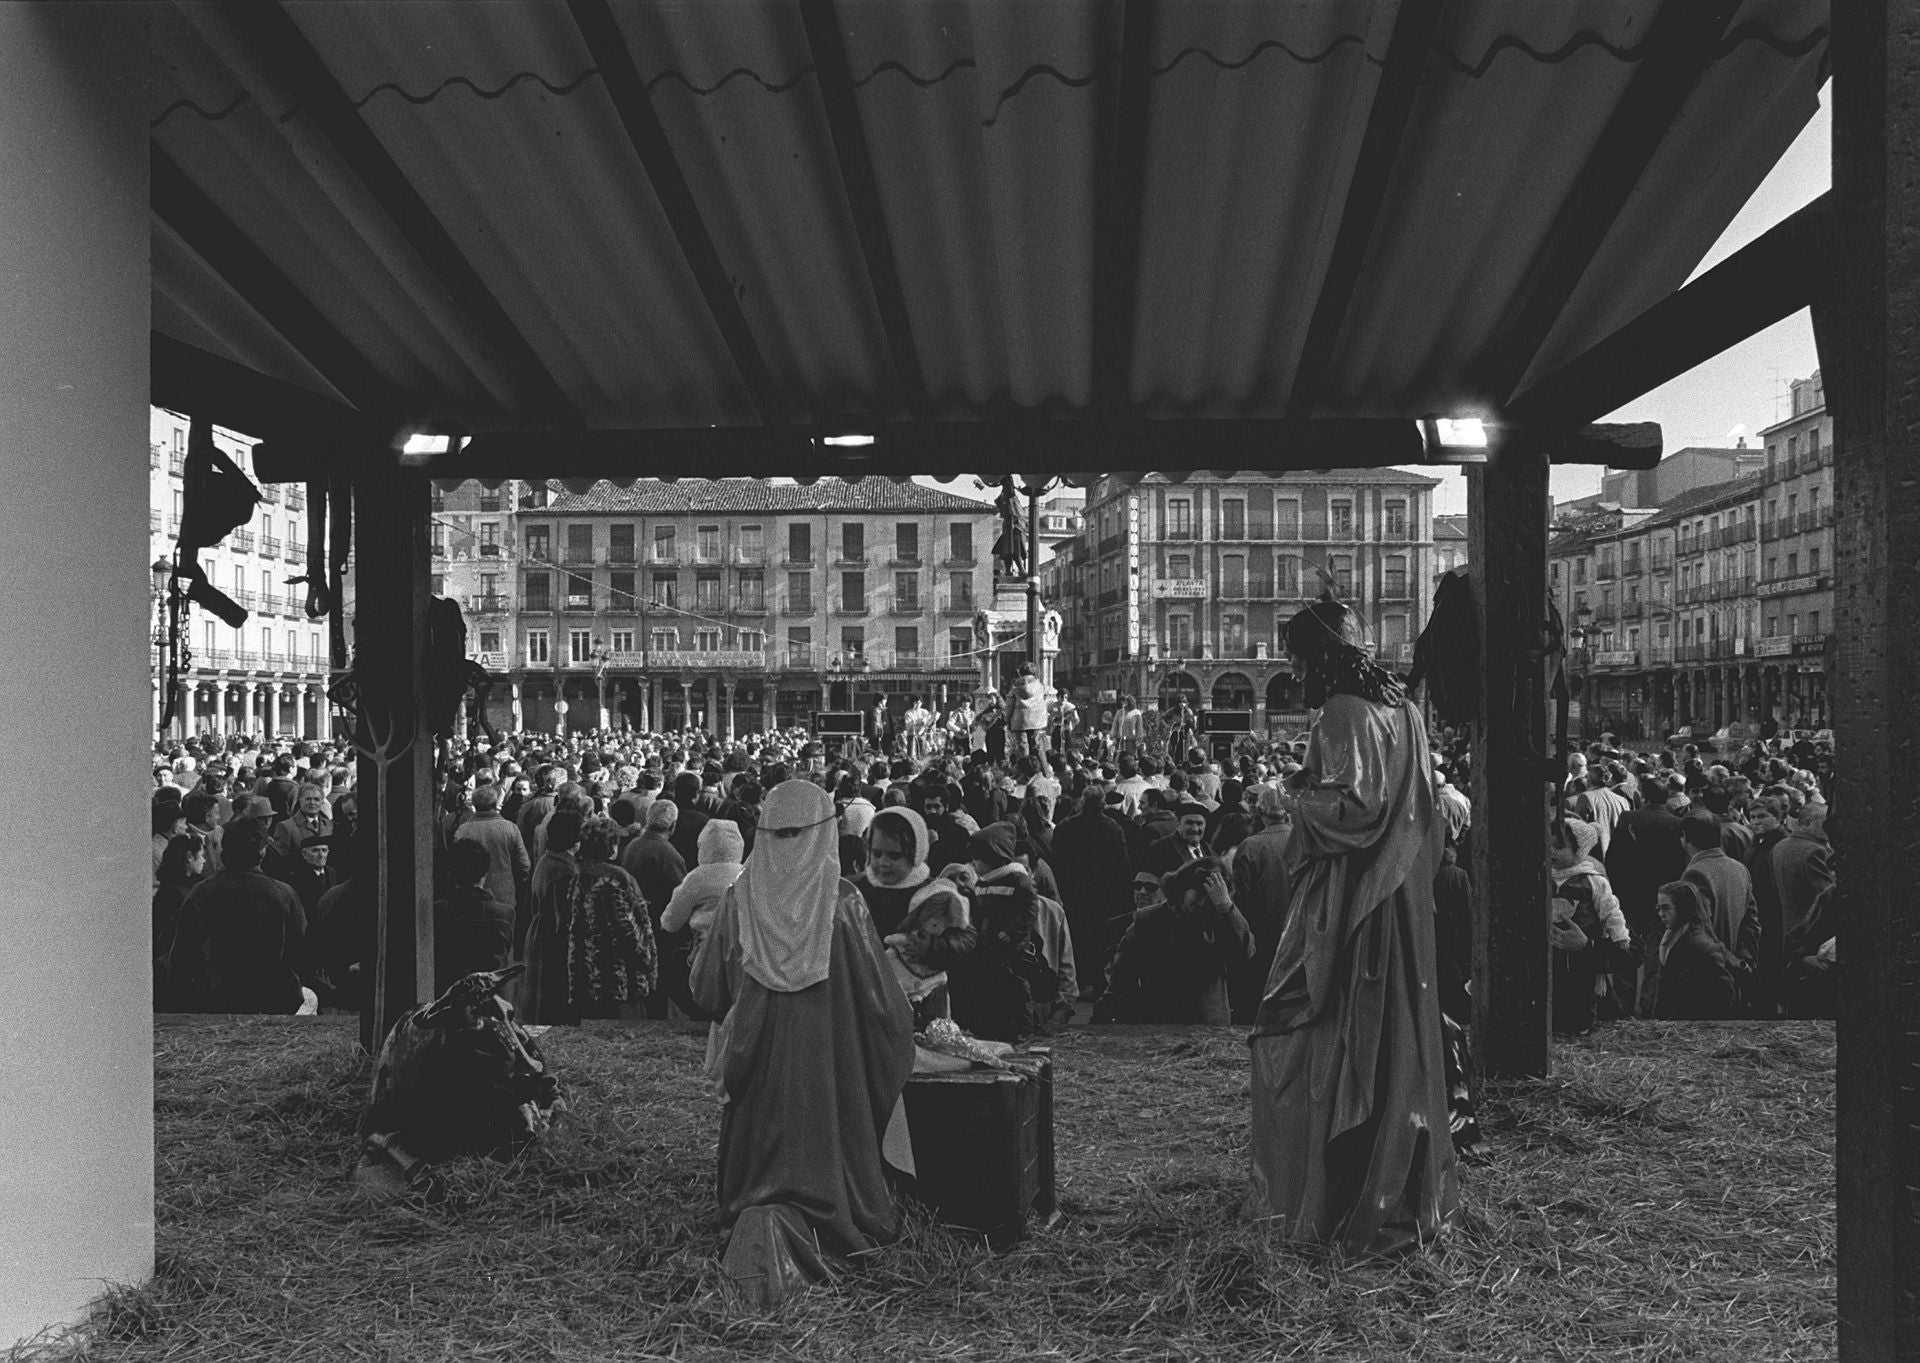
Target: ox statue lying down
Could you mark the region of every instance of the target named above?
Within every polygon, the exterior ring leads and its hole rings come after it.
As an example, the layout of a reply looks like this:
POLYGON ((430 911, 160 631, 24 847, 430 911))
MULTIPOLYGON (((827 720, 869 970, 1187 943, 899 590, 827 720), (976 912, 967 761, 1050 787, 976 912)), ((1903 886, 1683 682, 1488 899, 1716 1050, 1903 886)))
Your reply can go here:
POLYGON ((362 1152, 353 1182, 368 1192, 385 1196, 433 1190, 431 1164, 470 1153, 510 1159, 545 1131, 561 1102, 558 1087, 530 1034, 514 1020, 512 1006, 499 996, 499 988, 525 968, 516 964, 500 971, 471 973, 458 980, 435 1001, 412 1009, 398 1020, 382 1046, 375 1069, 370 1102, 361 1120, 362 1152))

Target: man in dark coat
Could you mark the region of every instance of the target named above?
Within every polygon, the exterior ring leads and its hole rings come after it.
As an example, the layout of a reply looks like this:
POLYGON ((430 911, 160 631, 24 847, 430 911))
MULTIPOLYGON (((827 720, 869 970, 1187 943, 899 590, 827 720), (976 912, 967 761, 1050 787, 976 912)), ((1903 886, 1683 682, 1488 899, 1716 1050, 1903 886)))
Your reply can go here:
POLYGON ((1636 1005, 1640 1016, 1649 1016, 1659 967, 1657 945, 1664 933, 1655 904, 1660 886, 1683 877, 1689 856, 1681 835, 1681 812, 1687 803, 1681 778, 1649 774, 1640 781, 1641 805, 1618 818, 1607 862, 1608 877, 1642 960, 1638 980, 1617 976, 1615 985, 1622 987, 1622 1006, 1636 1005))
POLYGON ((1802 929, 1820 895, 1834 883, 1831 849, 1824 831, 1827 807, 1819 801, 1809 801, 1793 820, 1792 831, 1775 846, 1772 852, 1773 880, 1779 896, 1783 941, 1793 939, 1802 929))
POLYGON ((1773 1017, 1778 1015, 1779 991, 1784 964, 1784 936, 1780 896, 1773 865, 1773 850, 1788 836, 1786 798, 1777 794, 1763 794, 1750 806, 1750 821, 1755 835, 1746 863, 1752 882, 1760 933, 1760 952, 1755 1004, 1757 1016, 1773 1017))
POLYGON ((1284 856, 1292 824, 1283 812, 1279 790, 1261 786, 1257 831, 1239 844, 1232 862, 1232 897, 1254 936, 1254 955, 1229 967, 1228 985, 1233 1021, 1250 1025, 1260 1002, 1289 904, 1291 880, 1284 856))
MULTIPOLYGON (((523 912, 531 873, 531 861, 528 849, 516 825, 499 812, 499 787, 486 782, 476 788, 472 797, 472 815, 454 832, 454 844, 464 841, 476 842, 487 852, 489 860, 487 887, 492 898, 512 911, 523 912)), ((524 925, 516 929, 515 938, 524 938, 524 925)), ((499 967, 487 966, 473 969, 494 969, 499 967)))
POLYGON ((303 1003, 298 965, 304 948, 305 913, 292 888, 260 871, 263 842, 250 822, 235 825, 224 838, 225 870, 195 886, 182 904, 180 926, 171 957, 172 973, 202 1012, 295 1014, 303 1003))
MULTIPOLYGON (((684 871, 699 864, 698 841, 700 833, 713 814, 698 805, 704 789, 700 775, 693 772, 682 772, 674 778, 671 799, 679 809, 670 837, 673 848, 679 853, 684 871)), ((656 913, 664 909, 662 903, 655 906, 656 913)))
POLYGON ((1203 842, 1207 829, 1207 810, 1197 801, 1189 799, 1179 805, 1173 814, 1175 825, 1172 831, 1147 844, 1139 863, 1139 868, 1162 878, 1188 864, 1202 859, 1207 855, 1203 842))
POLYGON ((1700 891, 1707 924, 1719 940, 1730 949, 1750 972, 1756 964, 1759 956, 1759 921, 1755 911, 1751 879, 1744 865, 1726 854, 1721 843, 1721 825, 1704 807, 1684 820, 1683 836, 1691 854, 1683 878, 1694 883, 1700 891))
POLYGON ((1054 861, 1073 944, 1082 997, 1098 997, 1110 945, 1105 939, 1105 923, 1130 907, 1129 866, 1125 835, 1103 812, 1098 788, 1089 791, 1071 814, 1056 825, 1053 836, 1054 861))

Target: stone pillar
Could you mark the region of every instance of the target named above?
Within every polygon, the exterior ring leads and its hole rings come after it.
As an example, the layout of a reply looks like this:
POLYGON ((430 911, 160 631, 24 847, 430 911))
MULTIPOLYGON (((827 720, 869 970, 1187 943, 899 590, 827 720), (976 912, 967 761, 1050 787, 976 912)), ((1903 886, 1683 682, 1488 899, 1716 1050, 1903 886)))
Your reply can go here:
POLYGON ((280 683, 269 683, 264 687, 262 695, 262 725, 265 736, 271 738, 278 734, 280 727, 280 703, 282 695, 280 683))
POLYGON ((227 700, 229 683, 223 678, 214 682, 214 731, 224 736, 227 731, 227 700))
MULTIPOLYGON (((0 293, 0 389, 4 389, 8 470, 30 474, 32 488, 0 499, 0 632, 18 655, 0 674, 0 736, 14 771, 90 773, 83 822, 89 830, 130 830, 145 818, 153 731, 140 724, 139 679, 151 676, 147 447, 151 331, 147 184, 151 13, 140 6, 0 5, 0 162, 8 168, 4 235, 9 280, 0 293), (55 640, 61 673, 84 683, 49 685, 46 669, 24 665, 27 640, 55 640)), ((9 880, 0 915, 9 949, 0 962, 10 1047, 0 1138, 7 1160, 0 1228, 0 1350, 51 1327, 74 1325, 108 1284, 144 1284, 154 1267, 153 1034, 149 858, 142 838, 89 835, 84 856, 48 856, 44 820, 16 817, 0 822, 0 856, 9 880)))
POLYGON ((258 731, 258 701, 256 685, 252 681, 242 682, 240 689, 241 711, 239 719, 239 732, 248 735, 256 735, 258 731))
POLYGON ((325 743, 333 740, 331 703, 326 684, 322 682, 313 687, 315 709, 314 738, 325 743))
POLYGON ((691 679, 686 677, 679 677, 677 681, 682 704, 681 728, 693 728, 693 713, 691 697, 691 679))

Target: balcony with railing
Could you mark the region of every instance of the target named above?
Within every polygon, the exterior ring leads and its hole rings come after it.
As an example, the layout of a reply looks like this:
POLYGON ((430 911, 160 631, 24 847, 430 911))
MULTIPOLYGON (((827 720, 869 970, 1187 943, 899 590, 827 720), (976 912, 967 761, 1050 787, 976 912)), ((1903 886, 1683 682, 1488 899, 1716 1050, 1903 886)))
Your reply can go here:
POLYGON ((228 593, 236 604, 249 611, 255 611, 258 607, 258 598, 257 593, 250 589, 236 587, 228 593))
POLYGON ((165 467, 166 453, 164 445, 159 442, 150 442, 150 468, 157 471, 165 467))
POLYGON ((1596 581, 1617 581, 1618 571, 1616 563, 1610 560, 1603 560, 1597 565, 1596 574, 1596 581))
POLYGON ((841 565, 857 566, 866 564, 869 560, 868 552, 865 548, 849 550, 845 545, 836 549, 834 556, 834 563, 841 565))
POLYGON ((303 563, 307 557, 306 542, 301 540, 289 539, 283 545, 282 556, 285 561, 296 563, 303 563))
POLYGON ((946 567, 962 567, 971 568, 977 564, 977 557, 971 553, 957 556, 949 552, 942 560, 942 565, 946 567))
POLYGON ((171 452, 168 456, 168 472, 174 476, 184 476, 184 463, 185 457, 183 452, 171 452))
POLYGON ((150 533, 158 533, 162 530, 163 517, 160 511, 150 509, 150 533))
POLYGON ((289 598, 277 592, 263 591, 256 596, 258 610, 263 613, 277 615, 283 614, 289 598))
POLYGON ((1645 603, 1638 600, 1624 603, 1620 608, 1620 619, 1625 620, 1638 620, 1643 618, 1645 613, 1645 603))
POLYGON ((1654 553, 1649 560, 1649 571, 1653 573, 1661 573, 1673 571, 1674 563, 1674 554, 1669 550, 1663 550, 1654 553))
POLYGON ((281 541, 279 537, 270 535, 263 535, 260 540, 260 552, 267 557, 279 557, 281 550, 281 541))
POLYGON ((480 615, 499 615, 507 613, 509 608, 507 595, 498 593, 490 594, 470 594, 464 599, 469 614, 480 615))
POLYGON ((864 599, 849 601, 844 598, 834 604, 831 613, 835 615, 854 617, 863 617, 869 614, 869 603, 864 599))
POLYGON ((305 510, 306 500, 304 488, 297 484, 291 484, 286 491, 286 504, 290 510, 301 511, 305 510))
POLYGON ((766 649, 724 649, 652 650, 646 654, 644 664, 652 672, 673 671, 696 672, 763 672, 771 666, 772 651, 766 649))
POLYGON ((768 555, 765 548, 748 548, 735 545, 731 554, 731 561, 735 566, 756 567, 765 565, 768 561, 768 555))
POLYGON ((262 663, 262 656, 259 652, 242 650, 234 654, 234 665, 241 670, 258 670, 262 663))
POLYGON ((282 499, 281 487, 278 483, 270 482, 259 482, 257 485, 261 499, 265 504, 278 505, 282 499))
POLYGON ((253 532, 246 530, 235 530, 229 536, 226 542, 228 546, 232 551, 240 553, 252 553, 254 546, 255 538, 253 532))
POLYGON ((218 670, 227 669, 233 665, 233 655, 229 650, 216 650, 203 651, 197 655, 197 660, 205 667, 218 670))
POLYGON ((945 614, 971 615, 975 609, 975 598, 971 593, 957 594, 950 591, 941 595, 940 611, 945 614))

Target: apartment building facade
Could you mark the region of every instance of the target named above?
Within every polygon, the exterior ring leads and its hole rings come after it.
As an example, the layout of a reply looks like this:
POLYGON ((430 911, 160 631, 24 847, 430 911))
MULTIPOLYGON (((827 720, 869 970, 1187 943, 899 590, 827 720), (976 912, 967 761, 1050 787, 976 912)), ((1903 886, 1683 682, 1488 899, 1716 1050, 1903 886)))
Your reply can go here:
MULTIPOLYGON (((251 522, 199 557, 210 583, 250 613, 245 623, 232 628, 198 607, 189 608, 183 623, 187 662, 169 731, 178 739, 212 733, 323 739, 332 735, 333 718, 326 692, 331 670, 329 622, 306 619, 304 588, 286 580, 306 573, 306 493, 300 485, 260 483, 261 501, 251 522)), ((172 556, 184 506, 184 468, 190 425, 188 417, 160 408, 150 408, 150 548, 154 565, 152 673, 153 726, 159 732, 167 684, 165 650, 165 564, 172 556)), ((216 427, 214 443, 251 476, 251 441, 216 427)))
POLYGON ((467 616, 469 652, 504 682, 489 699, 489 718, 499 727, 701 728, 729 736, 812 720, 818 709, 869 709, 878 698, 900 711, 914 694, 945 704, 972 692, 979 673, 974 616, 992 601, 993 508, 985 503, 910 483, 824 480, 805 487, 739 479, 596 483, 579 491, 513 480, 493 487, 471 482, 437 489, 430 533, 435 591, 459 599, 467 616))
POLYGON ((1324 572, 1357 613, 1368 641, 1382 660, 1404 667, 1424 621, 1433 586, 1432 491, 1439 479, 1389 468, 1327 474, 1279 473, 1196 474, 1178 482, 1163 475, 1102 478, 1090 489, 1081 546, 1060 577, 1076 608, 1067 612, 1059 669, 1106 707, 1128 694, 1166 705, 1182 694, 1196 708, 1253 710, 1256 729, 1305 719, 1304 699, 1286 661, 1283 633, 1287 619, 1321 594, 1324 572))

